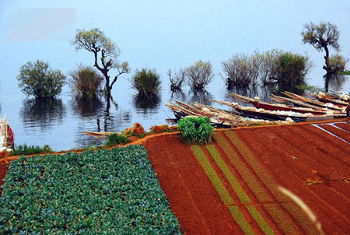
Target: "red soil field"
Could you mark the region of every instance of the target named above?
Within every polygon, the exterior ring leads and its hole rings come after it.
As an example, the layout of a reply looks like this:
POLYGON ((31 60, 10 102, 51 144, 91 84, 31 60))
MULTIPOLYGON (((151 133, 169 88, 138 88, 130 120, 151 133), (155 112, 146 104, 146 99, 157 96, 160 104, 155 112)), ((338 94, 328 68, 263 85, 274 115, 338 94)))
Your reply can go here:
POLYGON ((326 234, 350 234, 350 146, 349 135, 350 125, 346 123, 337 123, 331 124, 323 123, 255 128, 249 128, 215 132, 212 145, 195 147, 183 144, 181 138, 175 135, 161 137, 148 140, 145 144, 151 161, 158 175, 162 187, 167 196, 173 211, 178 218, 185 234, 232 234, 252 232, 258 234, 269 233, 304 234, 319 234, 315 226, 295 202, 280 192, 276 186, 281 186, 289 190, 302 199, 315 214, 323 229, 326 234), (240 216, 235 216, 232 211, 233 206, 240 211, 240 216), (232 176, 237 184, 232 183, 232 176), (202 161, 197 157, 202 155, 202 161))

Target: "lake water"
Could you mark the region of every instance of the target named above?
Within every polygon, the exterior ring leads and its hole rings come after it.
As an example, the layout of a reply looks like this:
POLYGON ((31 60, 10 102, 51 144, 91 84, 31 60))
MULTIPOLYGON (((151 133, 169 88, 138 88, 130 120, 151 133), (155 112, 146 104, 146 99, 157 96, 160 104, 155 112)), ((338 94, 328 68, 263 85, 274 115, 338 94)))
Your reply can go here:
MULTIPOLYGON (((312 46, 301 44, 301 32, 305 23, 325 21, 336 24, 341 32, 340 36, 341 54, 350 59, 350 29, 348 25, 350 21, 350 2, 346 0, 339 0, 331 4, 326 0, 294 1, 231 1, 227 0, 211 1, 206 0, 180 1, 112 1, 102 0, 93 2, 64 0, 50 1, 35 0, 29 1, 20 0, 8 1, 0 1, 0 90, 0 110, 2 115, 6 115, 14 131, 16 144, 42 145, 48 144, 55 150, 64 150, 101 144, 103 142, 82 134, 83 131, 121 131, 139 121, 147 130, 151 125, 164 124, 166 118, 173 118, 172 112, 165 105, 168 99, 177 98, 187 101, 209 102, 211 98, 220 99, 227 99, 227 91, 224 83, 219 74, 222 73, 221 63, 237 53, 251 54, 256 50, 263 52, 276 49, 309 55, 315 65, 308 75, 308 85, 323 88, 323 53, 315 50, 312 46), (121 47, 120 60, 129 62, 133 72, 119 78, 113 89, 112 93, 115 103, 106 114, 104 102, 85 103, 77 101, 71 97, 69 87, 65 86, 64 91, 57 102, 45 104, 26 99, 18 87, 16 78, 21 64, 38 59, 49 62, 54 69, 59 69, 66 74, 77 68, 77 64, 92 65, 93 56, 85 51, 77 51, 69 44, 74 38, 76 29, 89 29, 97 27, 121 47), (171 94, 167 74, 168 69, 176 70, 189 66, 198 60, 211 61, 216 75, 204 95, 191 93, 188 87, 184 87, 183 94, 171 94), (162 86, 158 102, 143 100, 139 100, 131 86, 130 79, 138 68, 155 68, 161 76, 162 86)), ((350 91, 350 81, 334 87, 338 90, 350 91)))

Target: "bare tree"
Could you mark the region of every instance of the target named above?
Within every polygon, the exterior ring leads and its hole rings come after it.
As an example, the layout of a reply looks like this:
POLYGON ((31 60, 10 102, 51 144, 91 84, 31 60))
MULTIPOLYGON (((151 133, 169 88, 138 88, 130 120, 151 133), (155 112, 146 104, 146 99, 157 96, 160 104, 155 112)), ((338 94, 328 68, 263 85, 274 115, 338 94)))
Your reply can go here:
POLYGON ((183 82, 185 81, 186 75, 186 70, 184 69, 180 69, 179 71, 175 71, 174 73, 174 75, 170 69, 167 74, 168 74, 170 82, 170 88, 172 92, 178 91, 182 89, 183 82))
POLYGON ((194 90, 201 91, 199 90, 204 90, 205 86, 207 86, 211 81, 214 75, 212 71, 212 66, 210 62, 204 62, 200 60, 196 62, 194 63, 196 64, 189 66, 186 70, 186 76, 188 79, 187 81, 189 86, 194 90))
POLYGON ((252 88, 256 86, 258 82, 260 62, 258 57, 255 55, 249 56, 242 54, 236 54, 226 61, 222 63, 225 76, 222 76, 229 90, 234 87, 241 88, 252 88))

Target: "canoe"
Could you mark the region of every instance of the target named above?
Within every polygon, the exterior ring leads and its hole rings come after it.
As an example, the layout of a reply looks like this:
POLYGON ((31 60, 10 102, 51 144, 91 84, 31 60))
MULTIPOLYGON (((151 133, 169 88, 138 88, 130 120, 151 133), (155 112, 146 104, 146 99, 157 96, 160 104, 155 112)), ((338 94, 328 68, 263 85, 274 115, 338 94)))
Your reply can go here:
MULTIPOLYGON (((329 109, 325 108, 308 103, 303 101, 290 98, 274 95, 272 93, 271 98, 271 99, 277 102, 282 103, 293 103, 294 106, 298 107, 313 108, 311 109, 319 110, 327 112, 328 110, 329 109)), ((340 110, 331 110, 334 112, 340 112, 340 110)))
POLYGON ((338 99, 334 98, 334 96, 329 96, 331 95, 322 92, 318 92, 318 94, 308 94, 312 97, 317 99, 322 102, 332 103, 333 104, 340 107, 341 108, 346 108, 348 106, 348 102, 338 99))
POLYGON ((290 106, 282 104, 274 104, 266 102, 263 102, 256 98, 252 98, 233 93, 229 94, 235 99, 242 102, 248 102, 252 104, 255 108, 268 110, 277 111, 290 111, 300 113, 310 113, 314 115, 323 115, 327 114, 327 110, 315 109, 311 108, 301 107, 290 106))
POLYGON ((342 118, 347 116, 344 114, 339 114, 327 115, 329 114, 321 115, 314 115, 310 113, 300 113, 289 111, 275 111, 267 110, 259 108, 251 107, 245 107, 233 102, 222 101, 216 100, 211 101, 222 104, 230 107, 234 109, 234 113, 238 114, 245 117, 256 118, 270 120, 286 120, 289 118, 296 122, 302 122, 319 121, 330 120, 336 118, 342 118))
POLYGON ((320 102, 322 101, 312 99, 302 96, 286 91, 285 92, 281 92, 285 95, 290 98, 302 101, 303 102, 307 103, 320 107, 329 109, 339 111, 337 112, 342 112, 342 108, 335 105, 331 103, 324 102, 320 102))
POLYGON ((187 116, 198 116, 209 117, 211 124, 216 127, 223 128, 230 128, 235 126, 238 124, 234 122, 236 122, 238 117, 234 117, 232 114, 230 117, 224 117, 219 115, 215 113, 204 110, 199 109, 193 106, 180 101, 175 100, 176 104, 170 101, 165 105, 170 108, 171 108, 177 120, 187 116))

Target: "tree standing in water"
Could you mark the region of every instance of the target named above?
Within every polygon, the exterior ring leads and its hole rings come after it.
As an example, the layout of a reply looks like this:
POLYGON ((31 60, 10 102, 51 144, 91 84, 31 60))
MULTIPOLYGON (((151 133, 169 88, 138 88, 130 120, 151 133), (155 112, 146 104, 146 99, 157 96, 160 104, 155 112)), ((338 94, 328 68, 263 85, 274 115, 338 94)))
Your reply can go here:
MULTIPOLYGON (((340 46, 338 42, 339 38, 339 31, 337 26, 330 23, 322 22, 319 24, 309 23, 304 26, 305 30, 301 33, 303 37, 302 41, 305 45, 307 43, 312 45, 316 50, 321 51, 325 50, 325 57, 324 55, 325 63, 322 69, 326 70, 325 78, 325 82, 326 92, 328 92, 328 83, 331 77, 337 73, 337 72, 341 71, 339 67, 335 66, 332 66, 332 60, 339 59, 337 56, 330 56, 330 51, 329 53, 330 48, 336 49, 337 53, 340 49, 340 46)), ((343 63, 346 63, 344 59, 343 63)))
POLYGON ((112 99, 111 92, 113 86, 116 82, 121 74, 130 73, 130 68, 127 62, 118 63, 118 58, 120 54, 120 50, 118 46, 107 37, 105 35, 99 28, 94 28, 88 31, 84 30, 78 30, 75 39, 71 44, 75 46, 76 50, 84 49, 88 51, 93 53, 94 57, 94 66, 103 74, 105 81, 105 93, 108 100, 112 99), (117 74, 113 77, 110 76, 109 73, 111 69, 117 69, 117 74))

